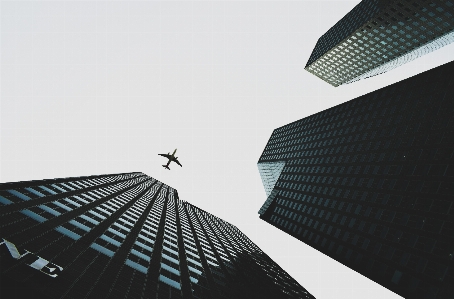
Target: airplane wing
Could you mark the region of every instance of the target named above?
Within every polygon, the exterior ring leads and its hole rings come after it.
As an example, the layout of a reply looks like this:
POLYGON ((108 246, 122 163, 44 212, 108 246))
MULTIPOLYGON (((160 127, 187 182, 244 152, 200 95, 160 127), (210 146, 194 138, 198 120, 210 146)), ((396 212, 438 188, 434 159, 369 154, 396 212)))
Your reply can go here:
POLYGON ((172 160, 171 156, 172 158, 172 156, 168 154, 157 154, 159 155, 167 158, 168 159, 172 160))
POLYGON ((178 165, 182 167, 182 166, 178 160, 177 159, 173 159, 174 162, 178 164, 178 165))

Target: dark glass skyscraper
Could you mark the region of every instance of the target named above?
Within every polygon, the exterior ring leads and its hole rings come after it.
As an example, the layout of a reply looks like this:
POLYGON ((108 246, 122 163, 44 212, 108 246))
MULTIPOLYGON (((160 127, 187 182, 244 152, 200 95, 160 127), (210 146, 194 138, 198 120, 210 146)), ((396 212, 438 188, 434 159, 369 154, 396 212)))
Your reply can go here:
POLYGON ((339 86, 383 73, 419 57, 442 47, 454 41, 454 1, 450 0, 393 0, 363 0, 322 36, 319 39, 307 63, 305 69, 333 86, 339 86))
POLYGON ((258 162, 258 167, 268 197, 259 212, 260 218, 389 289, 406 298, 454 298, 454 121, 454 61, 439 67, 276 129, 270 138, 258 162))
POLYGON ((234 226, 180 199, 176 190, 142 173, 118 174, 0 184, 1 282, 1 297, 12 298, 314 298, 234 226))

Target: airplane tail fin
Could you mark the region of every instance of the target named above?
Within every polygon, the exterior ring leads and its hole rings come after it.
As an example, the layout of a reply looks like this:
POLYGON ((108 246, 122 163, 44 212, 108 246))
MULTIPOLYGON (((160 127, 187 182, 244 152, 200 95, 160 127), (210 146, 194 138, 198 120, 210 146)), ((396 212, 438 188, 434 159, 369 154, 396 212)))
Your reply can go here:
POLYGON ((166 165, 162 165, 163 167, 169 170, 171 169, 166 165))

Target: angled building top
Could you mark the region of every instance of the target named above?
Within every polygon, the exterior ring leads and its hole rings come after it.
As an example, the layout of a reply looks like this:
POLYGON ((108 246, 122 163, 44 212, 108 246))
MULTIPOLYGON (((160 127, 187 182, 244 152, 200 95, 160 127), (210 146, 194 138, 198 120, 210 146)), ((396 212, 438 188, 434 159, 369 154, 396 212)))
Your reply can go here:
POLYGON ((383 73, 451 43, 454 41, 454 10, 453 1, 440 0, 428 1, 421 0, 417 1, 363 0, 343 18, 330 29, 318 40, 305 68, 306 70, 330 84, 336 86, 353 82, 383 73))

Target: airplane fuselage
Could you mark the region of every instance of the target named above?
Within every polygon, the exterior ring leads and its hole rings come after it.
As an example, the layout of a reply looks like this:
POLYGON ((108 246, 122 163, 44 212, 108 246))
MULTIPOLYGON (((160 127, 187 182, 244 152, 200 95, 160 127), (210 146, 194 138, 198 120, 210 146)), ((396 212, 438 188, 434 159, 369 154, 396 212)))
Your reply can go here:
POLYGON ((181 165, 177 159, 179 158, 174 156, 176 155, 175 154, 177 150, 176 148, 172 154, 171 156, 169 152, 167 155, 159 154, 166 157, 167 159, 168 157, 168 163, 165 165, 161 165, 165 168, 169 170, 170 170, 169 166, 172 161, 175 162, 181 166, 181 165))

